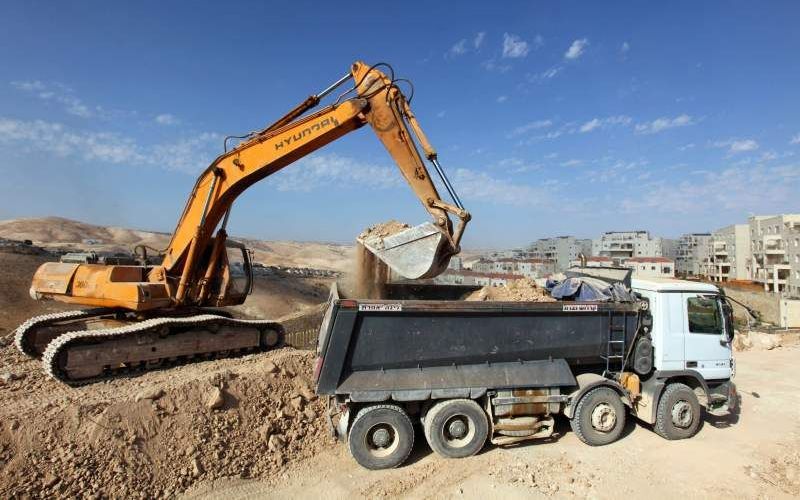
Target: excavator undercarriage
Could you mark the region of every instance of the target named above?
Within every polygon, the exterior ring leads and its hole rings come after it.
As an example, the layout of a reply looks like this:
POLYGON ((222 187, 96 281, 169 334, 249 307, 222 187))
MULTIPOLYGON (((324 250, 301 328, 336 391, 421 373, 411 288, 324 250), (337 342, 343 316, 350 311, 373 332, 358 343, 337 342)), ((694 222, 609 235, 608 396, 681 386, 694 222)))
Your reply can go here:
POLYGON ((460 251, 460 241, 470 216, 457 196, 399 87, 392 68, 382 63, 370 66, 356 61, 349 73, 321 92, 310 97, 267 128, 243 137, 243 142, 229 150, 225 141, 225 151, 199 176, 167 248, 160 252, 161 264, 154 265, 143 247, 139 265, 105 265, 93 261, 45 263, 36 271, 31 288, 31 297, 84 305, 90 309, 40 316, 24 322, 15 333, 16 346, 26 355, 41 358, 45 372, 66 384, 78 385, 132 371, 168 366, 192 360, 277 348, 283 344, 284 329, 275 321, 237 319, 216 307, 243 304, 252 287, 252 269, 249 252, 243 245, 227 239, 226 228, 234 200, 248 187, 348 133, 369 124, 433 220, 386 237, 368 236, 360 243, 400 275, 411 279, 435 277, 446 268, 451 257, 460 251), (419 153, 419 144, 454 203, 442 201, 419 153), (328 94, 351 79, 355 84, 332 104, 307 115, 328 94), (377 69, 385 65, 390 75, 377 69), (450 216, 458 218, 455 227, 450 216))

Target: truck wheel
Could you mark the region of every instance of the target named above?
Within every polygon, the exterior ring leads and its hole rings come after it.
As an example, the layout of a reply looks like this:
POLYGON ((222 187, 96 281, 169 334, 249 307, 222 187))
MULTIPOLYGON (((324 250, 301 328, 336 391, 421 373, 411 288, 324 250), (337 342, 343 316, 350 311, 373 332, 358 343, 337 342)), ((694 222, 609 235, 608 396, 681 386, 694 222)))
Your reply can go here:
POLYGON ((599 387, 590 391, 579 400, 570 423, 572 429, 581 441, 591 446, 600 446, 612 443, 619 438, 624 428, 626 416, 625 408, 618 393, 609 387, 599 387))
POLYGON ((696 434, 699 429, 702 417, 702 409, 696 395, 692 389, 685 384, 674 383, 667 386, 659 401, 654 428, 655 432, 667 440, 674 440, 690 438, 696 434))
POLYGON ((394 405, 374 405, 361 409, 356 416, 348 435, 349 448, 352 455, 359 464, 368 469, 374 470, 397 467, 405 461, 413 448, 414 432, 411 421, 403 409, 394 405))
POLYGON ((474 455, 484 446, 488 433, 488 424, 486 413, 475 401, 468 399, 452 399, 439 402, 429 409, 425 417, 424 428, 426 439, 433 450, 444 457, 451 458, 462 458, 474 455))

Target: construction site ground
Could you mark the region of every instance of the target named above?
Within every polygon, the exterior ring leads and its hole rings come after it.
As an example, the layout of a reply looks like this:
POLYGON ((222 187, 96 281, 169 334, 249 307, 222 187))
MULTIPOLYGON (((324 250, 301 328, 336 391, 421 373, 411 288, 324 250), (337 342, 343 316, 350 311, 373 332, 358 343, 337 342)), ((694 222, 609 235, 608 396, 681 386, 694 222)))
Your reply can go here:
MULTIPOLYGON (((42 257, 0 253, 0 337, 4 338, 0 358, 0 497, 134 497, 185 496, 191 498, 325 497, 332 498, 399 496, 414 498, 526 498, 551 495, 618 498, 622 495, 668 498, 682 497, 791 498, 800 495, 800 379, 796 375, 800 352, 795 338, 787 335, 780 343, 753 341, 751 349, 738 353, 736 382, 741 395, 741 413, 725 418, 707 417, 699 435, 686 441, 667 442, 643 425, 630 420, 621 441, 595 449, 580 442, 563 419, 558 421, 556 437, 503 448, 488 446, 474 458, 448 461, 432 454, 420 432, 410 462, 395 470, 368 471, 355 464, 345 446, 328 437, 322 402, 313 396, 311 377, 313 354, 289 348, 232 359, 205 362, 69 389, 43 376, 38 362, 22 357, 8 340, 16 324, 30 316, 64 307, 50 303, 39 304, 26 297, 31 274, 42 257)), ((258 309, 267 310, 271 297, 293 295, 301 308, 319 301, 323 284, 299 280, 262 285, 258 309)), ((288 300, 272 313, 293 312, 288 300)))

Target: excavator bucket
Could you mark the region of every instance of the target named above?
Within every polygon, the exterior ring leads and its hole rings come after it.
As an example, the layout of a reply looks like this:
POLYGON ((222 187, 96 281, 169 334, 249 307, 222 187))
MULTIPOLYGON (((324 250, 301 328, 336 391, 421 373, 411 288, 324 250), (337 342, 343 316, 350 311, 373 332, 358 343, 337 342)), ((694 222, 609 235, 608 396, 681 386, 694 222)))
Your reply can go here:
POLYGON ((359 242, 393 270, 402 276, 409 279, 419 279, 435 277, 445 270, 451 257, 455 252, 442 231, 430 222, 427 222, 385 237, 377 234, 368 234, 363 237, 359 237, 359 242))

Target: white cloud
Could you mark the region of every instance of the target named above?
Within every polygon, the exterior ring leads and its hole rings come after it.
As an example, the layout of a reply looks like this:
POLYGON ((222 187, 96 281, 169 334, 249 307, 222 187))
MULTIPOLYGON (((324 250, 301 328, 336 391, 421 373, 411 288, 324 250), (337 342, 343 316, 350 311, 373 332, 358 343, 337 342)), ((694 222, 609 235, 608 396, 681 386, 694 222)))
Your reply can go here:
POLYGON ((536 49, 540 48, 544 45, 544 41, 543 37, 539 34, 537 34, 534 39, 533 44, 536 49))
POLYGON ((164 125, 175 125, 179 123, 179 120, 173 115, 168 113, 164 113, 156 116, 154 120, 157 124, 164 125))
POLYGON ((623 54, 623 55, 628 53, 630 49, 630 46, 628 42, 626 41, 622 43, 620 47, 620 53, 623 54))
POLYGON ((679 147, 677 148, 681 151, 686 151, 695 147, 695 144, 693 143, 689 143, 679 147))
POLYGON ((498 204, 520 206, 538 206, 547 207, 551 206, 552 196, 552 189, 545 187, 541 188, 496 178, 486 173, 458 167, 452 174, 453 183, 461 198, 477 201, 483 201, 498 204))
POLYGON ((749 213, 770 213, 784 211, 795 202, 797 193, 800 188, 800 165, 786 165, 778 167, 733 167, 715 171, 696 171, 694 178, 679 183, 665 182, 653 185, 651 189, 643 191, 635 198, 624 199, 621 204, 621 210, 631 213, 649 212, 683 214, 693 214, 724 211, 728 211, 734 216, 742 217, 749 213))
POLYGON ((759 148, 759 144, 754 139, 730 139, 722 141, 716 141, 711 145, 716 148, 727 148, 729 156, 740 153, 754 151, 759 148))
POLYGON ((661 132, 673 128, 692 125, 696 123, 690 115, 682 114, 674 118, 661 117, 651 122, 638 123, 635 128, 636 133, 645 134, 652 134, 661 132))
POLYGON ((511 69, 511 66, 508 64, 503 64, 499 63, 493 58, 481 62, 481 66, 488 71, 495 71, 501 73, 505 73, 511 69))
POLYGON ((508 97, 504 95, 503 95, 496 97, 496 102, 499 103, 503 103, 507 101, 508 99, 508 97))
POLYGON ((70 88, 58 83, 47 84, 37 80, 33 81, 15 81, 9 82, 12 86, 19 90, 33 95, 41 100, 55 102, 63 106, 64 111, 72 115, 84 118, 88 118, 104 114, 104 110, 98 106, 91 108, 78 98, 70 88))
POLYGON ((561 166, 566 167, 574 167, 579 166, 583 164, 582 160, 575 159, 571 159, 569 160, 561 163, 561 166))
POLYGON ((511 173, 524 173, 538 170, 542 168, 541 164, 532 162, 516 157, 504 159, 498 162, 497 166, 511 173))
POLYGON ((473 40, 473 46, 475 50, 478 50, 482 45, 485 40, 486 33, 484 32, 480 32, 475 35, 475 36, 473 40))
POLYGON ((601 123, 599 119, 595 118, 585 123, 580 127, 580 132, 583 133, 588 132, 600 127, 601 123))
POLYGON ((446 115, 446 111, 444 110, 437 112, 436 117, 439 118, 444 118, 446 115))
POLYGON ((589 43, 587 38, 574 40, 564 55, 564 58, 568 59, 573 60, 577 59, 582 56, 585 50, 589 43))
POLYGON ((334 184, 341 185, 355 185, 381 189, 403 186, 403 178, 397 172, 395 168, 360 161, 334 154, 325 154, 319 153, 307 157, 273 175, 270 180, 279 191, 297 191, 308 192, 318 189, 322 189, 334 184))
POLYGON ((631 117, 624 115, 617 115, 603 118, 595 118, 581 125, 581 127, 577 130, 581 133, 584 133, 592 131, 596 129, 602 128, 613 125, 629 125, 632 121, 631 117))
POLYGON ((461 39, 452 46, 448 51, 448 55, 452 57, 463 55, 467 52, 467 39, 461 39))
POLYGON ((790 139, 790 144, 794 145, 795 144, 800 144, 800 133, 799 133, 792 137, 791 141, 790 139))
POLYGON ((197 136, 178 140, 174 142, 152 145, 143 145, 128 136, 107 132, 72 130, 59 123, 47 122, 40 120, 28 121, 0 118, 0 144, 10 144, 23 150, 38 151, 62 157, 73 157, 86 160, 138 166, 146 165, 195 173, 206 167, 221 149, 221 135, 210 133, 204 133, 197 136))
POLYGON ((536 81, 540 81, 552 79, 556 76, 563 70, 563 66, 554 66, 538 74, 533 76, 530 80, 536 81))
POLYGON ((504 33, 502 57, 505 58, 521 58, 527 56, 529 49, 528 43, 515 34, 504 33))
POLYGON ((515 128, 509 133, 509 137, 516 137, 525 134, 530 131, 545 128, 552 126, 552 121, 548 119, 549 120, 539 120, 533 121, 521 126, 515 128))

